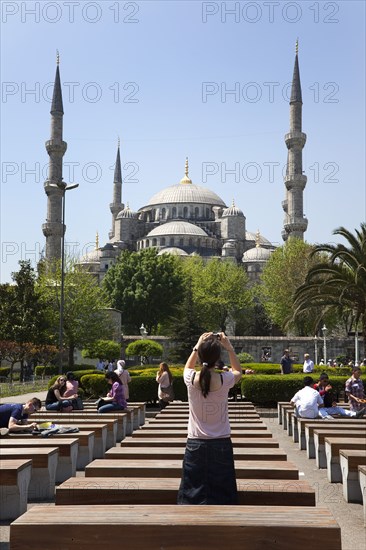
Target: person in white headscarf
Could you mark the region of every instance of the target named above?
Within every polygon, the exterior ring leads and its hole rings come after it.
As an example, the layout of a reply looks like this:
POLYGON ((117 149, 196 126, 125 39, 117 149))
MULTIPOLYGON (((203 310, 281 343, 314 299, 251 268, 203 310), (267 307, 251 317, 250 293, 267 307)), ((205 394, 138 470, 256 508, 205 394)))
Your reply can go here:
POLYGON ((114 372, 118 375, 122 383, 126 400, 130 399, 129 398, 129 391, 128 384, 130 383, 131 379, 130 373, 128 371, 125 367, 126 365, 124 360, 120 359, 117 363, 117 367, 114 372))

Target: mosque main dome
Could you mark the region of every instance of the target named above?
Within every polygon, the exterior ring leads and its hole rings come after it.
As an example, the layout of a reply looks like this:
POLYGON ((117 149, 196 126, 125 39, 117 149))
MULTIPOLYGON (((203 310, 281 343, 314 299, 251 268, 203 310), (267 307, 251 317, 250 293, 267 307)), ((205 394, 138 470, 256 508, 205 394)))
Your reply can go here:
POLYGON ((208 204, 212 206, 226 207, 226 205, 220 197, 212 191, 206 188, 190 183, 178 183, 180 184, 173 185, 162 190, 157 193, 151 198, 146 206, 154 206, 175 203, 189 203, 208 204))

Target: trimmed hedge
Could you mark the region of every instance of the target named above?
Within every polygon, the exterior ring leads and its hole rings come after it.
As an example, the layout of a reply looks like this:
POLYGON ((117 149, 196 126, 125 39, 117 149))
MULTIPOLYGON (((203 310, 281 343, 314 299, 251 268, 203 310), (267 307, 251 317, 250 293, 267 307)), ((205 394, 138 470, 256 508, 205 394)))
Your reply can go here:
POLYGON ((110 388, 104 374, 84 374, 81 378, 81 385, 85 392, 88 397, 97 398, 104 396, 106 396, 110 388))
MULTIPOLYGON (((95 375, 98 371, 95 369, 88 369, 90 370, 76 371, 77 372, 72 371, 76 380, 78 381, 80 386, 83 387, 81 380, 84 375, 95 375)), ((60 375, 56 374, 58 375, 52 377, 49 382, 48 384, 48 388, 50 388, 55 382, 60 375)))
MULTIPOLYGON (((271 405, 280 401, 290 401, 293 395, 303 387, 304 374, 299 375, 293 374, 280 377, 276 375, 248 375, 243 378, 241 384, 241 391, 245 398, 259 405, 271 405)), ((331 384, 335 392, 339 394, 343 391, 348 376, 335 376, 331 378, 331 384)))
POLYGON ((9 368, 11 367, 0 367, 0 377, 8 377, 9 374, 11 369, 9 368))

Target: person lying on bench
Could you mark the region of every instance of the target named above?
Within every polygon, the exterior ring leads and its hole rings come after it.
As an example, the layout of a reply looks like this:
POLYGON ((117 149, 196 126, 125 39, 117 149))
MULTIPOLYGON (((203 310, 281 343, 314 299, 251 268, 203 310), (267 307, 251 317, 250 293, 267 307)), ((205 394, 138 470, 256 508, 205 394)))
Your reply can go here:
POLYGON ((10 432, 31 431, 37 428, 37 422, 28 422, 28 418, 32 413, 37 412, 41 409, 42 403, 36 396, 24 404, 9 403, 0 405, 0 435, 6 435, 10 432))
POLYGON ((313 387, 314 381, 312 377, 306 376, 303 381, 304 388, 298 391, 291 400, 290 403, 292 406, 296 408, 296 416, 303 418, 307 418, 312 419, 318 418, 319 414, 319 408, 324 406, 322 398, 319 393, 313 387))

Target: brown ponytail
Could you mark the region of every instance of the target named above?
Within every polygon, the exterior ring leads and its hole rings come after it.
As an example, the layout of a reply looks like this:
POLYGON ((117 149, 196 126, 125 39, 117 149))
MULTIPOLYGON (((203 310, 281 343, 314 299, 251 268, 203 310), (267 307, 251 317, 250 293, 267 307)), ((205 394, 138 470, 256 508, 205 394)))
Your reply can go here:
POLYGON ((200 374, 199 381, 200 386, 202 393, 205 398, 207 397, 210 390, 211 374, 211 369, 214 368, 216 361, 220 358, 221 352, 221 346, 219 342, 216 337, 212 335, 213 336, 209 337, 200 344, 198 348, 198 354, 202 367, 200 374))

